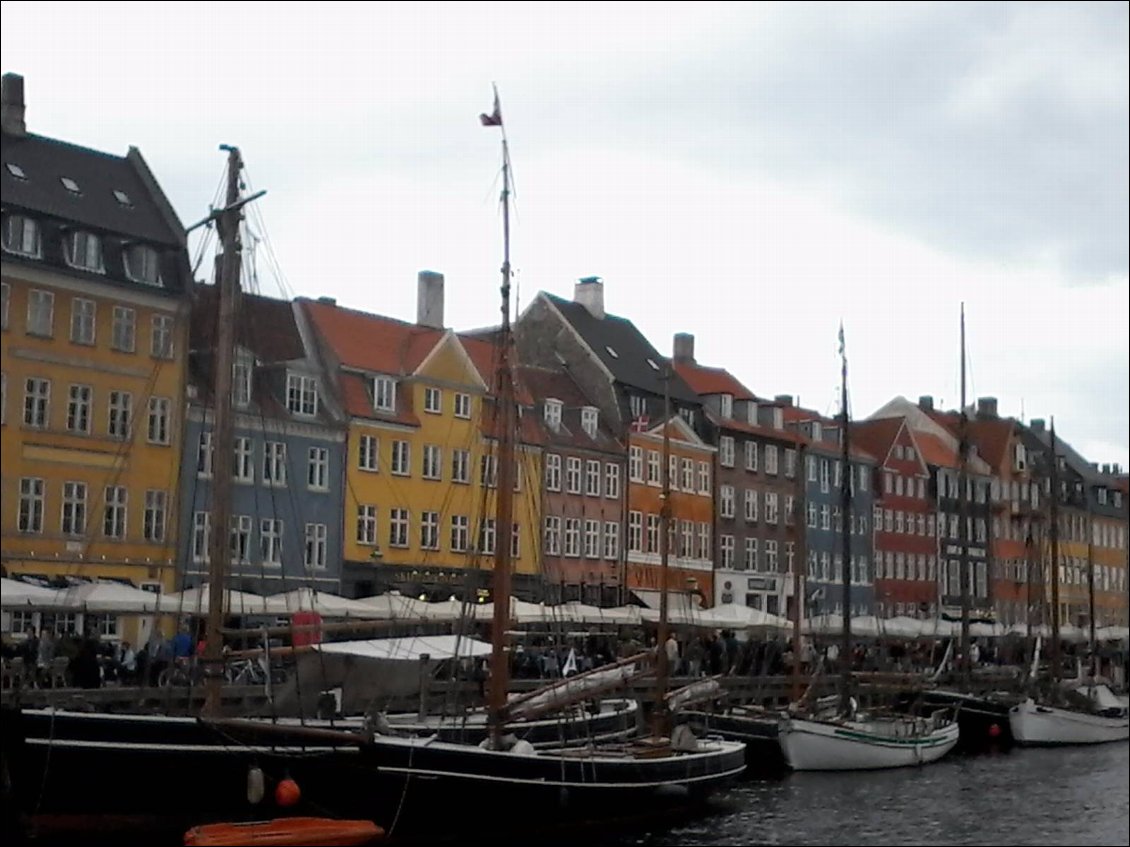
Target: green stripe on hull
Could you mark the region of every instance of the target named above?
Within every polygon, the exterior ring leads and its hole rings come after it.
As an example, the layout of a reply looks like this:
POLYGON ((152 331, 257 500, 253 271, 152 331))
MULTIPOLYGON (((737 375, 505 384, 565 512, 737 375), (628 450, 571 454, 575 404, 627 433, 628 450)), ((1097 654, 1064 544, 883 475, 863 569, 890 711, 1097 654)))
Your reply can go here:
POLYGON ((925 739, 878 738, 874 735, 837 728, 834 733, 837 737, 874 744, 878 746, 915 747, 928 748, 945 744, 949 742, 950 738, 925 739))

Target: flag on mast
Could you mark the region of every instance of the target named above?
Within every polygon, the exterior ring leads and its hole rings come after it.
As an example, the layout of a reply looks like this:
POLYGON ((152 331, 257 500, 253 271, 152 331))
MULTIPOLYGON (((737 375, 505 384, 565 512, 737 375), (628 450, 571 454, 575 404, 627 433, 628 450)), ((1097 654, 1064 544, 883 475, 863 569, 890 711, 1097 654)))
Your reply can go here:
POLYGON ((494 93, 494 97, 493 110, 491 114, 481 113, 480 118, 481 124, 486 127, 495 126, 502 126, 502 117, 497 89, 495 86, 494 93))

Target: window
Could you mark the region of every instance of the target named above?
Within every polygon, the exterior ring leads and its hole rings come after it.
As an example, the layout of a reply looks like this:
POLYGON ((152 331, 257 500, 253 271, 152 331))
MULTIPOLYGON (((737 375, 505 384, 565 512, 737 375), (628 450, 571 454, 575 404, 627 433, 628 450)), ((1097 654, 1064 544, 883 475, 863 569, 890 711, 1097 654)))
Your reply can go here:
POLYGON ((263 446, 263 486, 286 486, 286 442, 265 442, 263 446))
POLYGON ((733 418, 733 395, 729 394, 722 394, 720 397, 720 404, 721 416, 724 418, 729 419, 733 418))
POLYGON ((581 418, 581 422, 582 428, 590 438, 595 438, 597 433, 598 421, 598 412, 597 408, 589 406, 582 407, 581 418))
POLYGON ((545 553, 548 555, 559 555, 560 551, 560 543, 561 521, 560 517, 554 516, 547 516, 545 519, 544 542, 545 553))
POLYGON ((83 385, 71 385, 69 389, 69 395, 67 417, 67 430, 74 433, 90 434, 90 424, 92 397, 92 387, 83 385))
POLYGON ((521 537, 520 526, 518 523, 512 523, 511 542, 511 549, 510 554, 513 559, 518 559, 521 555, 520 535, 521 537))
POLYGON ((662 485, 660 473, 660 454, 656 451, 649 450, 647 458, 647 483, 654 485, 662 485))
MULTIPOLYGON (((866 492, 868 489, 869 470, 867 466, 861 465, 859 468, 859 480, 858 484, 860 492, 866 492)), ((920 497, 924 496, 921 486, 921 479, 919 482, 919 495, 920 497)))
POLYGON ((410 445, 408 441, 394 440, 391 445, 391 455, 390 470, 392 474, 402 476, 408 476, 410 473, 410 445))
POLYGON ((43 532, 44 499, 45 484, 42 478, 20 478, 20 494, 18 518, 18 531, 22 533, 33 533, 37 534, 43 532))
POLYGON ((667 470, 667 474, 666 485, 673 490, 678 490, 679 486, 679 456, 670 455, 667 470))
POLYGON ((579 458, 571 457, 567 457, 566 466, 566 489, 568 493, 580 494, 581 490, 581 469, 582 463, 579 458))
POLYGON ((483 454, 480 459, 480 486, 485 487, 492 488, 497 486, 497 457, 483 454))
POLYGON ((165 541, 167 521, 167 504, 168 496, 166 490, 146 490, 143 523, 143 536, 146 541, 155 542, 165 541))
POLYGON ((67 535, 81 535, 85 533, 86 525, 86 512, 87 488, 86 483, 69 481, 63 484, 63 497, 61 521, 61 531, 67 535))
POLYGON ((630 511, 628 519, 628 552, 642 552, 643 548, 643 517, 641 512, 637 511, 630 511))
POLYGON ((659 552, 660 540, 660 516, 656 514, 647 514, 647 552, 654 553, 659 552))
POLYGON ((820 528, 823 530, 831 530, 831 511, 828 504, 822 504, 820 507, 820 528))
POLYGON ((308 466, 307 487, 312 490, 328 490, 328 448, 311 447, 308 451, 308 466))
POLYGON ((264 565, 275 566, 281 566, 282 554, 283 522, 277 519, 262 519, 260 525, 260 549, 261 561, 264 565))
POLYGON ((232 515, 232 521, 228 525, 228 543, 231 547, 232 553, 232 561, 236 561, 243 565, 249 565, 251 561, 251 515, 232 515))
POLYGON ((694 557, 695 552, 694 541, 694 523, 690 521, 684 520, 679 522, 681 530, 681 538, 682 542, 681 555, 684 557, 694 557))
POLYGON ((720 440, 720 464, 725 467, 733 467, 735 459, 734 455, 735 451, 735 446, 733 437, 729 436, 722 436, 720 440))
POLYGON ((424 511, 421 513, 420 528, 420 545, 421 549, 430 550, 439 550, 439 513, 434 511, 424 511))
POLYGON ((769 524, 777 524, 778 520, 778 494, 775 492, 765 492, 765 521, 769 524))
POLYGON ((32 257, 40 257, 40 240, 39 229, 36 221, 25 216, 12 214, 7 216, 4 222, 3 237, 3 247, 6 251, 32 257))
POLYGON ((96 306, 94 301, 77 297, 72 299, 70 339, 73 343, 87 345, 95 344, 96 306))
POLYGON ((371 435, 360 435, 358 443, 358 468, 365 471, 376 472, 379 470, 379 438, 371 435))
POLYGON ((253 357, 243 350, 236 352, 232 364, 232 404, 238 408, 247 408, 251 403, 252 377, 254 362, 253 357))
POLYGON ((588 460, 586 463, 586 495, 597 497, 601 496, 601 463, 596 460, 588 460))
POLYGON ((174 337, 173 332, 174 320, 171 316, 163 315, 153 315, 151 325, 151 355, 155 358, 168 360, 173 358, 174 352, 174 337))
POLYGON ((643 419, 646 424, 647 416, 647 405, 646 400, 643 396, 637 395, 629 395, 629 404, 631 415, 634 419, 643 419))
POLYGON ((599 558, 600 554, 601 524, 599 520, 586 519, 585 523, 584 554, 585 558, 599 558))
POLYGON ((450 545, 452 552, 458 552, 462 553, 467 551, 469 546, 469 518, 465 515, 453 515, 451 518, 450 541, 450 545))
POLYGON ((775 476, 778 472, 778 447, 775 445, 765 445, 765 473, 775 476))
POLYGON ((795 508, 795 498, 791 495, 786 495, 784 506, 784 521, 787 526, 794 526, 796 521, 795 508))
POLYGON ((253 447, 252 440, 248 437, 238 436, 233 439, 234 450, 233 463, 233 481, 239 483, 252 483, 254 479, 252 460, 253 447))
POLYGON ((358 544, 371 546, 376 544, 377 532, 377 509, 375 505, 367 504, 360 504, 357 506, 356 539, 358 544))
POLYGON ((565 518, 565 538, 564 555, 567 557, 578 557, 580 554, 580 519, 574 518, 565 518))
POLYGON ((126 247, 124 251, 124 264, 127 277, 134 281, 156 286, 161 285, 160 262, 160 256, 157 250, 147 245, 133 244, 126 247))
POLYGON ((327 548, 328 530, 326 524, 316 523, 308 523, 305 527, 305 551, 304 564, 309 569, 325 569, 327 562, 327 548))
POLYGON ((378 376, 373 378, 373 404, 375 410, 384 411, 395 411, 396 383, 391 377, 383 376, 378 376))
POLYGON ((28 378, 25 383, 24 424, 30 427, 41 428, 47 428, 49 421, 49 409, 50 381, 40 378, 28 378))
POLYGON ((422 475, 425 479, 437 480, 441 479, 442 473, 442 448, 437 445, 428 444, 424 446, 423 454, 422 475))
POLYGON ((66 240, 67 263, 73 268, 98 273, 103 273, 102 256, 102 241, 93 233, 89 233, 82 229, 76 229, 66 240))
POLYGON ((698 466, 698 490, 700 494, 711 494, 710 481, 710 465, 706 462, 699 461, 698 466))
POLYGON ((312 417, 316 415, 318 410, 318 399, 317 382, 316 377, 287 373, 287 407, 289 412, 293 414, 312 417))
POLYGON ((642 448, 632 445, 629 449, 629 476, 631 482, 643 482, 643 453, 642 448))
POLYGON ((201 432, 198 445, 197 472, 198 476, 204 478, 208 478, 212 476, 213 470, 213 432, 201 432))
POLYGON ((682 458, 682 486, 685 491, 695 491, 695 465, 693 460, 688 458, 682 458))
POLYGON ((452 481, 456 483, 469 484, 470 480, 470 450, 456 449, 452 451, 452 481))
POLYGON ((720 535, 720 567, 726 569, 733 569, 734 565, 734 537, 731 535, 720 535))
POLYGON ((759 567, 759 550, 758 552, 759 540, 756 538, 747 538, 745 539, 744 560, 745 569, 756 571, 759 567))
POLYGON ((759 498, 757 489, 746 489, 744 493, 744 517, 747 522, 756 522, 758 519, 758 504, 759 498))
POLYGON ((551 429, 556 430, 560 427, 562 416, 562 404, 560 400, 550 398, 545 400, 544 413, 543 413, 545 422, 551 429))
POLYGON ((820 459, 820 489, 822 493, 828 493, 830 489, 830 462, 826 459, 820 459))
POLYGON ((731 485, 722 485, 720 488, 720 502, 719 513, 722 518, 730 518, 734 517, 735 509, 735 498, 734 487, 731 485))
POLYGON ((393 507, 390 511, 389 534, 389 543, 390 547, 408 548, 409 525, 410 515, 407 509, 393 507))
POLYGON ((196 511, 193 518, 192 553, 193 561, 199 563, 208 562, 210 558, 209 544, 210 538, 210 516, 208 512, 196 511))
POLYGON ((796 477, 796 471, 797 451, 787 447, 784 452, 785 458, 785 474, 787 478, 792 479, 796 477))
POLYGON ((605 463, 605 497, 611 499, 617 499, 620 495, 620 469, 618 464, 611 462, 605 463))
POLYGON ((699 545, 699 558, 706 561, 711 561, 713 558, 713 552, 711 548, 711 525, 708 523, 699 523, 698 527, 699 545))
POLYGON ((807 504, 807 526, 810 528, 815 528, 818 526, 817 513, 817 508, 816 504, 811 502, 807 504))
POLYGON ((425 387, 424 394, 424 411, 433 414, 438 414, 442 413, 442 393, 440 389, 432 387, 425 387))
POLYGON ((758 444, 752 440, 745 443, 745 466, 748 471, 757 471, 759 463, 758 460, 758 444))
POLYGON ((125 486, 106 486, 104 493, 104 511, 103 534, 106 538, 122 539, 126 536, 127 492, 125 486))
POLYGON ((48 337, 53 336, 53 313, 54 293, 35 289, 31 289, 28 295, 27 318, 27 334, 48 337))
MULTIPOLYGON (((173 401, 166 398, 149 398, 149 419, 148 436, 150 444, 169 444, 169 420, 172 416, 173 410, 173 401)), ((249 456, 247 463, 251 461, 249 456)))
POLYGON ((107 433, 110 437, 125 440, 129 438, 130 433, 132 410, 132 394, 128 392, 116 391, 111 391, 109 397, 107 433))
POLYGON ((8 283, 0 283, 0 329, 7 330, 8 326, 10 299, 10 294, 11 290, 8 283))
POLYGON ((120 306, 113 306, 113 312, 111 346, 115 350, 122 352, 133 353, 136 347, 136 313, 134 309, 120 306))
POLYGON ((456 392, 454 396, 454 417, 468 419, 471 417, 471 397, 469 394, 456 392))
POLYGON ((479 552, 486 555, 493 555, 495 551, 496 539, 496 522, 494 518, 485 518, 480 521, 479 534, 479 552))

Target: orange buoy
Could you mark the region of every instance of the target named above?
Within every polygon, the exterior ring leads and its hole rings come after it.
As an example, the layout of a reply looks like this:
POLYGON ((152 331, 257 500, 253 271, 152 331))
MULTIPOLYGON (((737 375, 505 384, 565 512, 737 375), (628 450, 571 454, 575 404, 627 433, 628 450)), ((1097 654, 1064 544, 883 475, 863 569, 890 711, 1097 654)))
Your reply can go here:
POLYGON ((989 726, 988 732, 989 736, 994 739, 1000 736, 1001 732, 1001 729, 999 725, 994 723, 989 726))
POLYGON ((293 779, 287 778, 280 781, 276 787, 275 794, 276 803, 281 807, 291 807, 298 803, 301 797, 301 791, 297 783, 293 779))

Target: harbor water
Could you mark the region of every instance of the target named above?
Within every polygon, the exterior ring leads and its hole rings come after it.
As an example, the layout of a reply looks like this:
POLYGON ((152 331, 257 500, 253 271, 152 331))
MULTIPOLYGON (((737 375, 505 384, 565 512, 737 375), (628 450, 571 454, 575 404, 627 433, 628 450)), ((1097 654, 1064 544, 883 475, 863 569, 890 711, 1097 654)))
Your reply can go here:
POLYGON ((1087 747, 1023 749, 969 756, 952 756, 924 768, 849 773, 793 773, 778 778, 745 780, 718 797, 711 814, 671 826, 619 837, 616 845, 736 845, 759 844, 823 845, 1088 845, 1130 845, 1130 745, 1121 742, 1087 747))

